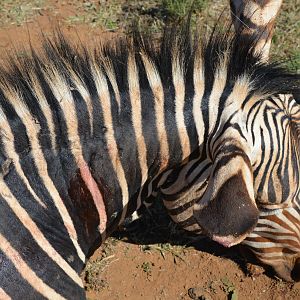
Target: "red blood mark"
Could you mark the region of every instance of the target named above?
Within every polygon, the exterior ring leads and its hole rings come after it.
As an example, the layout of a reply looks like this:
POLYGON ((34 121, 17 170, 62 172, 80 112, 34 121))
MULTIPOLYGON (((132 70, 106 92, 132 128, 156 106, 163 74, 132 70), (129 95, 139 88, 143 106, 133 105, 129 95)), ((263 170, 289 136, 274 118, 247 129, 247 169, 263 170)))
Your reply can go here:
POLYGON ((106 229, 107 219, 107 217, 104 201, 101 193, 98 187, 96 182, 93 177, 88 166, 85 161, 80 161, 78 164, 81 176, 86 186, 90 192, 92 196, 99 215, 100 220, 99 229, 101 235, 106 229))

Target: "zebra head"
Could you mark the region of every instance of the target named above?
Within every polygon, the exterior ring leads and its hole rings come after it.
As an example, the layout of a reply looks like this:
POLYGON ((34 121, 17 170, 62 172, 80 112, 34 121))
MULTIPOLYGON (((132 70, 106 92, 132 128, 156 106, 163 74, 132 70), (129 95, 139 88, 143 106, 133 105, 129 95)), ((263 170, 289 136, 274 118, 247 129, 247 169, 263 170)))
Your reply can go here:
POLYGON ((260 216, 256 227, 243 243, 249 246, 259 260, 263 263, 272 267, 278 276, 288 281, 295 280, 300 281, 300 244, 299 183, 299 130, 298 125, 299 121, 299 105, 292 95, 277 95, 265 103, 263 110, 265 128, 259 125, 263 130, 261 137, 264 147, 261 147, 261 158, 254 165, 254 185, 256 201, 260 208, 260 216))
POLYGON ((255 101, 249 100, 249 105, 245 104, 242 116, 237 117, 238 113, 234 113, 227 125, 221 126, 221 134, 217 134, 217 138, 212 138, 210 144, 212 165, 206 189, 194 206, 194 216, 201 229, 216 241, 227 247, 229 247, 242 241, 254 252, 259 261, 272 267, 278 276, 288 281, 295 280, 300 280, 300 221, 299 182, 299 152, 298 135, 299 105, 292 95, 286 94, 282 95, 273 95, 263 100, 255 101))

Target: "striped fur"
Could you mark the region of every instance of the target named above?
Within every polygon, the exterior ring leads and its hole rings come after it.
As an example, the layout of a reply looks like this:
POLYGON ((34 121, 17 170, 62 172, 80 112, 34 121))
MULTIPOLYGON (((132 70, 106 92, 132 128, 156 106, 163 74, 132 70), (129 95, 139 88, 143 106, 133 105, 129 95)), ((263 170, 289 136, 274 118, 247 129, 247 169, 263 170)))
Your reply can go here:
MULTIPOLYGON (((0 160, 1 167, 0 190, 0 295, 17 299, 41 299, 81 299, 85 297, 79 276, 86 259, 119 224, 153 194, 161 193, 170 215, 186 229, 204 228, 208 234, 223 244, 240 242, 256 225, 258 215, 252 171, 260 157, 253 156, 253 149, 260 149, 261 142, 256 148, 246 121, 253 114, 252 107, 266 108, 270 102, 269 113, 273 112, 277 94, 293 92, 299 84, 299 76, 290 74, 278 66, 264 63, 255 52, 256 40, 244 39, 242 35, 221 34, 216 30, 208 40, 193 37, 186 26, 166 30, 158 48, 151 38, 136 34, 132 41, 127 39, 91 52, 82 46, 71 46, 59 33, 53 41, 45 40, 43 53, 32 53, 24 57, 13 57, 10 63, 0 69, 0 160), (233 184, 237 197, 224 201, 233 184), (228 225, 234 214, 241 216, 228 225), (203 219, 203 213, 212 219, 203 219), (187 220, 185 214, 193 214, 187 220)), ((286 193, 284 197, 266 200, 263 193, 259 205, 293 203, 286 193)), ((283 157, 285 169, 293 164, 292 157, 288 154, 283 157)), ((279 106, 278 111, 282 114, 283 107, 279 106)), ((288 145, 293 140, 287 137, 288 145)), ((295 175, 299 169, 296 163, 295 175)))
POLYGON ((267 60, 269 55, 274 28, 276 17, 277 17, 282 4, 282 0, 258 0, 260 1, 252 0, 230 0, 230 3, 232 18, 236 30, 242 32, 240 33, 246 36, 256 36, 260 40, 256 45, 256 51, 262 54, 262 57, 267 60))

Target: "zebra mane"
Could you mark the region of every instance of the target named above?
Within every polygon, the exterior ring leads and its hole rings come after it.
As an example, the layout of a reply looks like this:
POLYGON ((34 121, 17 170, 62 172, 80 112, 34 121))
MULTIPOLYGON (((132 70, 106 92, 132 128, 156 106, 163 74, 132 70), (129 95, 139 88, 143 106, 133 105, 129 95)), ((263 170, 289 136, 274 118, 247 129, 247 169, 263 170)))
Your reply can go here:
MULTIPOLYGON (((300 76, 286 69, 279 63, 265 62, 261 59, 261 55, 255 52, 255 47, 258 42, 258 38, 232 33, 229 27, 223 28, 216 26, 212 33, 208 36, 199 32, 192 32, 189 21, 179 25, 175 25, 165 28, 162 36, 158 39, 154 34, 142 33, 136 28, 131 36, 121 38, 116 42, 103 44, 90 48, 81 43, 73 44, 58 29, 51 40, 43 36, 41 52, 32 48, 23 55, 12 54, 5 65, 0 66, 0 101, 6 97, 3 93, 7 88, 19 94, 22 99, 29 98, 36 98, 34 87, 37 80, 46 96, 52 93, 46 78, 51 72, 51 78, 57 74, 64 79, 71 89, 74 85, 74 80, 80 81, 89 96, 96 96, 94 65, 102 71, 108 80, 109 89, 113 90, 111 78, 113 78, 120 92, 126 92, 128 88, 127 72, 129 56, 133 56, 136 60, 141 88, 147 89, 149 85, 143 62, 142 56, 147 57, 160 77, 165 89, 172 89, 174 68, 174 63, 176 59, 176 68, 181 68, 184 78, 186 91, 193 91, 195 64, 200 66, 205 78, 205 88, 209 90, 212 86, 216 72, 223 67, 227 73, 227 85, 231 86, 237 79, 246 77, 250 83, 249 90, 262 97, 273 94, 288 93, 300 94, 300 76)), ((26 103, 30 111, 35 109, 26 103)))

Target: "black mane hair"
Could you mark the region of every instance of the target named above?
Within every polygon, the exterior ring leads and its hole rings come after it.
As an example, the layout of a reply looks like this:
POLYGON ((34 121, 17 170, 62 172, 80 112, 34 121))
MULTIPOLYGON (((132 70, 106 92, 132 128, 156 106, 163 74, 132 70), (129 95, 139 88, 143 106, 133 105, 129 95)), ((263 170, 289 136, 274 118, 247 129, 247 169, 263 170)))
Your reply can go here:
POLYGON ((44 78, 50 65, 54 67, 66 80, 72 86, 69 71, 70 67, 86 86, 91 96, 95 94, 95 86, 91 66, 94 62, 102 69, 105 75, 104 61, 109 60, 112 66, 120 92, 128 89, 127 74, 127 63, 129 55, 135 55, 138 67, 141 88, 148 88, 148 82, 140 54, 144 53, 154 64, 166 89, 172 85, 172 58, 177 54, 183 70, 186 89, 193 88, 193 67, 197 54, 201 53, 206 84, 212 85, 216 71, 222 63, 223 59, 227 54, 227 80, 229 85, 245 74, 250 79, 252 91, 263 95, 286 93, 300 95, 300 75, 290 71, 277 62, 264 62, 259 53, 255 53, 255 47, 259 41, 257 35, 253 37, 232 33, 229 27, 223 28, 219 25, 215 27, 211 34, 207 36, 198 31, 192 32, 190 20, 179 25, 166 26, 161 37, 157 39, 154 35, 142 33, 136 28, 131 36, 120 38, 117 42, 98 45, 93 50, 80 43, 75 45, 70 42, 59 29, 55 31, 53 39, 42 37, 42 52, 32 48, 24 55, 18 55, 14 54, 10 56, 6 65, 0 66, 0 82, 2 86, 9 86, 24 96, 29 93, 30 77, 32 72, 38 77, 46 95, 51 93, 44 78))

